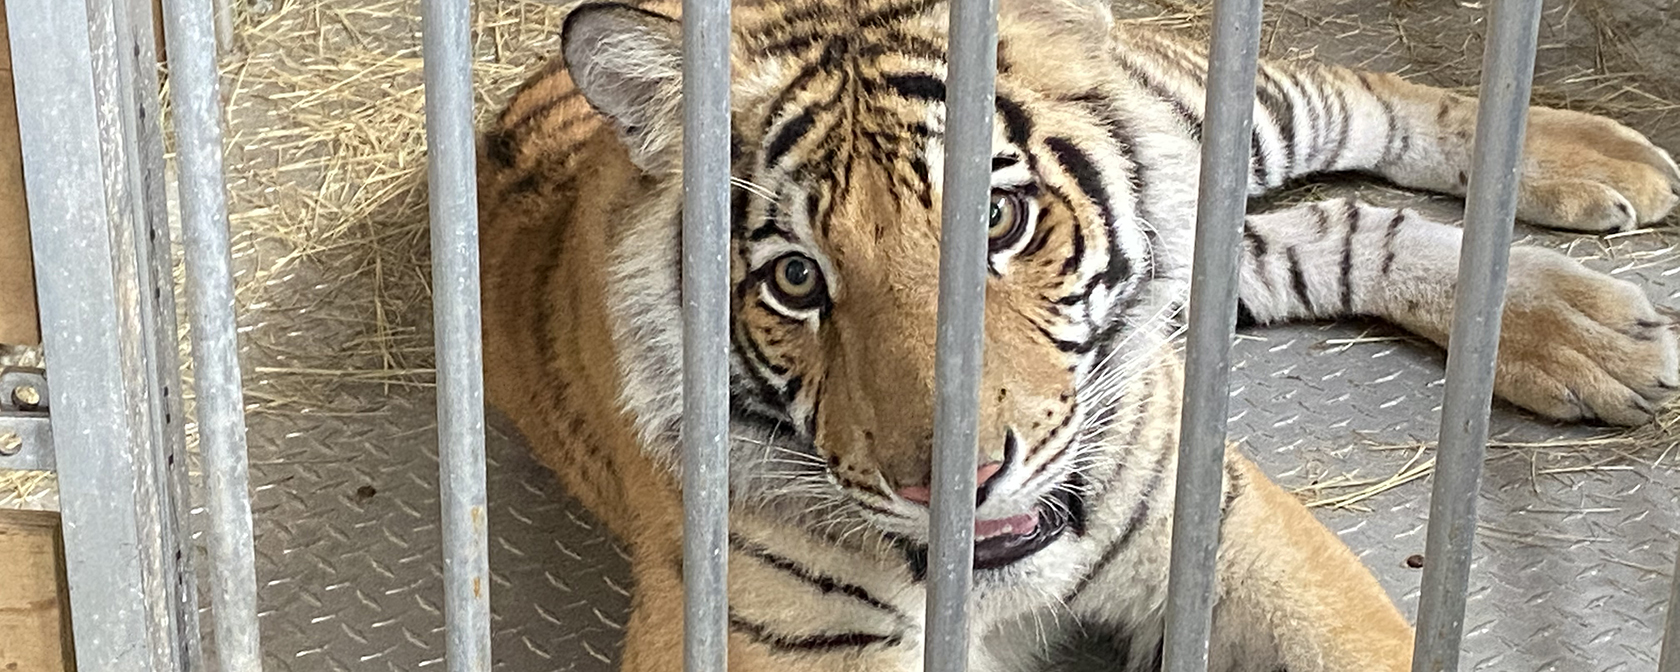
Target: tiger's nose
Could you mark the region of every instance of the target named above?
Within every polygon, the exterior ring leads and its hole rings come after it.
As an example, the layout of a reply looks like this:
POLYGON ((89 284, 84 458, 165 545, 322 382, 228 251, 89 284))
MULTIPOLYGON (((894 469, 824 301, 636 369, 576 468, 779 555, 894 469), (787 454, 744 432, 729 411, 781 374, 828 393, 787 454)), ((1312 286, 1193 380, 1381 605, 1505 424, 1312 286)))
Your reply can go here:
MULTIPOLYGON (((1002 462, 991 462, 978 467, 976 474, 977 497, 976 504, 982 503, 989 489, 986 485, 1002 468, 1002 462)), ((901 497, 909 501, 920 504, 927 505, 931 499, 931 491, 929 486, 924 485, 901 487, 896 492, 901 497)))

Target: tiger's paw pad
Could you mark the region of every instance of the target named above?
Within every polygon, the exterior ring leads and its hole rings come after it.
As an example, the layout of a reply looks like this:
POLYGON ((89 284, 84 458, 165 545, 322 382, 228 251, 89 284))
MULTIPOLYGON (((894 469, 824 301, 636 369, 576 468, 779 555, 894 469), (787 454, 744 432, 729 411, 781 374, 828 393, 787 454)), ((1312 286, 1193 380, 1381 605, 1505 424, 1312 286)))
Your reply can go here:
POLYGON ((1680 391, 1680 314, 1653 305, 1637 285, 1598 273, 1559 253, 1533 248, 1512 249, 1507 300, 1504 313, 1495 391, 1502 397, 1529 410, 1554 419, 1631 426, 1652 421, 1659 406, 1680 391))
POLYGON ((1615 121, 1594 115, 1546 108, 1531 109, 1526 145, 1525 168, 1519 190, 1518 217, 1544 226, 1577 231, 1608 233, 1629 230, 1661 221, 1680 204, 1680 168, 1668 152, 1652 144, 1645 136, 1615 121))

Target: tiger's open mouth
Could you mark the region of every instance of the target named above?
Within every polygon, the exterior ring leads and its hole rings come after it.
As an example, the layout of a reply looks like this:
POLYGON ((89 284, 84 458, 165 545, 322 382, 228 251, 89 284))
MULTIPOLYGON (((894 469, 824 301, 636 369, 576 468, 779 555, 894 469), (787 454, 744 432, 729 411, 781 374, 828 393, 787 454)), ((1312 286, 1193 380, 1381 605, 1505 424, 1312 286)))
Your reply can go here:
POLYGON ((1050 495, 1054 503, 1041 503, 1032 512, 1007 518, 981 521, 976 522, 973 566, 976 571, 1003 568, 1022 560, 1048 547, 1073 525, 1076 509, 1082 505, 1070 490, 1059 488, 1050 495))

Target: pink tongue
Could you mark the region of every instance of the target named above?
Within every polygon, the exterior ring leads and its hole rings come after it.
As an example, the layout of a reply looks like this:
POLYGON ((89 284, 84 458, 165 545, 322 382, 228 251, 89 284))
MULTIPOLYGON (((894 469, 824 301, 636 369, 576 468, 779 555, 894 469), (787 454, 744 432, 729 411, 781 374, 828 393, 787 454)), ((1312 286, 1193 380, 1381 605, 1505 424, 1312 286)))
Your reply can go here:
POLYGON ((977 521, 975 525, 975 537, 977 541, 1004 535, 1023 535, 1028 534, 1035 530, 1039 517, 1034 513, 1028 513, 1001 519, 977 521))

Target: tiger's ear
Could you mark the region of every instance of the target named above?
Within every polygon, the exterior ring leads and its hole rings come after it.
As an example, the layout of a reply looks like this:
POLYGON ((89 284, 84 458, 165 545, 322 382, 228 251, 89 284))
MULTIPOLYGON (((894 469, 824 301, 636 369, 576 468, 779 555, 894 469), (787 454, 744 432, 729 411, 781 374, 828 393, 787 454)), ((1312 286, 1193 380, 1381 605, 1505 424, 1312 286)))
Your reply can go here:
POLYGON ((681 116, 681 23, 667 16, 616 3, 592 3, 577 7, 566 17, 561 33, 563 57, 575 85, 590 104, 613 122, 635 165, 650 173, 675 171, 680 161, 681 116))

